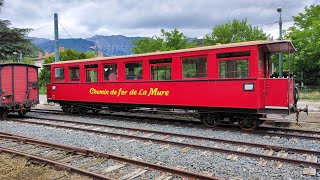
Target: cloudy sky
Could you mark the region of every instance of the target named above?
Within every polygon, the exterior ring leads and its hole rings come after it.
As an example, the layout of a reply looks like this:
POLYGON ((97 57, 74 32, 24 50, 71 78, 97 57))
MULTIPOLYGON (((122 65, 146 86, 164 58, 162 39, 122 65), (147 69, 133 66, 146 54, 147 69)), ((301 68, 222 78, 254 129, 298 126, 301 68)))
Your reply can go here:
POLYGON ((54 39, 53 20, 54 13, 58 13, 59 17, 59 38, 86 38, 91 37, 97 34, 102 35, 116 35, 120 34, 128 36, 151 36, 160 34, 160 29, 170 30, 176 28, 189 37, 202 37, 206 34, 211 32, 212 27, 216 25, 223 24, 234 19, 240 19, 247 18, 248 22, 253 25, 262 27, 264 31, 276 38, 279 36, 278 27, 279 14, 276 9, 282 7, 283 24, 284 30, 292 25, 292 17, 304 11, 304 7, 313 4, 320 4, 320 0, 213 0, 4 0, 4 7, 1 8, 0 19, 6 19, 11 21, 13 27, 28 28, 34 29, 28 36, 54 39))

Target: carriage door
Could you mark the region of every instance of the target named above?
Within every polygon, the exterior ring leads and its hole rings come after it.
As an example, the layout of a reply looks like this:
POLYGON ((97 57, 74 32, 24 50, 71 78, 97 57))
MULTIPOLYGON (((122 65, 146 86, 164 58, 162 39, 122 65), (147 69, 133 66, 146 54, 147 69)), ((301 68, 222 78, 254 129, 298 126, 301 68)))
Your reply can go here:
POLYGON ((27 88, 28 93, 27 95, 27 99, 32 100, 37 99, 37 100, 39 99, 39 95, 38 90, 39 92, 38 77, 38 68, 33 67, 29 66, 27 66, 27 76, 28 84, 27 88))
POLYGON ((0 102, 4 103, 8 103, 13 101, 13 81, 13 77, 12 73, 13 69, 13 66, 0 66, 0 95, 1 99, 0 102))
POLYGON ((24 102, 26 98, 27 94, 27 66, 21 65, 16 65, 14 66, 13 67, 13 73, 12 73, 14 77, 14 82, 13 80, 14 86, 14 91, 13 89, 14 95, 14 102, 24 102))
POLYGON ((259 78, 264 80, 263 81, 264 85, 263 84, 264 92, 264 96, 263 103, 264 101, 264 106, 267 106, 268 97, 268 91, 271 89, 268 89, 272 86, 268 85, 268 80, 270 76, 270 65, 271 63, 270 58, 270 54, 266 52, 263 50, 263 46, 261 47, 260 45, 259 54, 259 78))

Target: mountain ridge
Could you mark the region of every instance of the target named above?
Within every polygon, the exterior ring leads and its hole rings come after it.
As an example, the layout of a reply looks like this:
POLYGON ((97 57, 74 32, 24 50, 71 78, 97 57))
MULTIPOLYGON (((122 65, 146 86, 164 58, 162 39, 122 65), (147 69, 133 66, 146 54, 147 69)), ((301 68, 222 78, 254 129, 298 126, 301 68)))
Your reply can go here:
MULTIPOLYGON (((82 39, 84 38, 79 38, 59 39, 59 47, 70 48, 80 52, 92 51, 95 50, 95 45, 99 46, 98 47, 99 51, 103 52, 104 56, 113 56, 133 54, 131 50, 134 46, 131 41, 134 40, 138 40, 143 37, 129 37, 122 35, 114 35, 106 36, 100 35, 96 35, 89 38, 82 39)), ((50 53, 54 52, 54 40, 46 39, 47 38, 28 37, 31 41, 31 42, 44 51, 50 53)))
MULTIPOLYGON (((59 39, 59 47, 70 48, 80 52, 95 51, 97 46, 99 51, 103 53, 104 56, 119 56, 124 55, 135 54, 131 50, 134 46, 132 43, 133 39, 135 41, 144 37, 137 36, 133 37, 129 37, 122 35, 112 35, 108 36, 100 35, 95 35, 91 37, 83 39, 84 38, 79 38, 59 39)), ((45 52, 51 53, 54 52, 54 40, 46 39, 47 38, 28 37, 31 41, 34 44, 45 52)), ((200 39, 194 37, 192 38, 188 38, 189 41, 196 41, 200 39)))

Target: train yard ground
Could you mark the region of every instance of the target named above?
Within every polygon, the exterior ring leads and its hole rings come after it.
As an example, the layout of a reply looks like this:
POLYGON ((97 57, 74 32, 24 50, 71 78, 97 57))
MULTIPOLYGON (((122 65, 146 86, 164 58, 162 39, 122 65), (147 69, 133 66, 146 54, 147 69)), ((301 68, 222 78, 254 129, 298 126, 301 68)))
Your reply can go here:
MULTIPOLYGON (((5 132, 25 136, 15 143, 4 139, 6 135, 0 135, 0 147, 13 148, 17 150, 28 143, 25 138, 31 138, 84 149, 88 152, 94 151, 109 154, 105 162, 96 161, 94 155, 87 153, 85 157, 72 158, 68 165, 76 165, 76 167, 86 167, 92 172, 97 173, 104 170, 111 171, 106 175, 111 175, 115 179, 180 179, 192 177, 182 173, 190 172, 194 175, 199 174, 200 179, 310 179, 320 179, 320 103, 301 101, 299 105, 302 109, 308 103, 310 112, 308 117, 301 112, 301 127, 292 122, 289 128, 294 128, 301 131, 280 129, 274 124, 266 124, 264 128, 251 132, 246 132, 233 128, 209 128, 194 122, 181 122, 143 120, 132 117, 116 117, 108 116, 104 117, 69 115, 63 115, 55 111, 44 113, 34 111, 27 114, 27 118, 21 118, 12 114, 9 119, 1 122, 0 132, 5 132), (137 161, 149 163, 150 167, 142 165, 136 167, 129 163, 122 163, 116 158, 117 163, 109 163, 114 157, 127 158, 133 162, 137 161), (157 172, 151 165, 160 166, 168 167, 164 172, 157 172), (169 172, 171 167, 182 172, 169 172)), ((12 164, 5 167, 13 167, 15 162, 20 165, 16 168, 22 171, 11 171, 10 177, 18 177, 19 173, 26 173, 23 164, 29 164, 23 159, 14 158, 12 162, 5 161, 4 164, 12 164)), ((40 109, 61 110, 59 106, 46 105, 45 96, 41 96, 41 104, 35 108, 40 109)), ((63 171, 56 171, 56 174, 69 179, 77 179, 77 174, 70 174, 63 171)), ((4 160, 13 158, 11 154, 1 153, 4 160)), ((36 153, 47 154, 51 151, 39 149, 36 153)), ((35 176, 48 170, 41 166, 43 171, 36 172, 35 176)), ((161 116, 159 113, 154 116, 161 116)), ((42 179, 51 179, 47 177, 42 179)))
MULTIPOLYGON (((295 114, 293 114, 285 118, 292 119, 291 123, 287 124, 280 124, 293 128, 298 129, 302 129, 320 131, 320 101, 299 100, 298 103, 298 108, 305 108, 307 104, 309 110, 309 114, 304 113, 300 113, 300 117, 299 119, 300 123, 298 126, 295 121, 295 114)), ((40 95, 40 104, 35 108, 44 109, 57 110, 61 110, 61 108, 59 105, 49 104, 46 101, 46 95, 40 95)), ((266 125, 271 126, 275 126, 275 123, 266 123, 266 125)))

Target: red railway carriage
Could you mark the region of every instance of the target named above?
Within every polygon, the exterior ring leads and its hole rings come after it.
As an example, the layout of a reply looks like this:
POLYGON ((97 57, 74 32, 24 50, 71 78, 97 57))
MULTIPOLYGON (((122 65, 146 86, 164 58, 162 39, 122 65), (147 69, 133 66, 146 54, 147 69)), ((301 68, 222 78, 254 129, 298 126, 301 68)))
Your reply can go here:
POLYGON ((51 82, 48 86, 48 101, 59 102, 64 111, 78 111, 82 113, 105 106, 111 109, 137 107, 165 107, 197 110, 203 122, 209 125, 215 125, 221 123, 237 123, 244 129, 252 129, 260 123, 259 118, 265 118, 267 113, 289 114, 294 112, 296 108, 294 78, 271 78, 271 67, 270 54, 281 52, 294 52, 295 48, 290 41, 254 41, 238 43, 162 52, 124 56, 96 58, 92 59, 57 62, 51 64, 51 82))
POLYGON ((7 115, 8 112, 18 112, 21 116, 25 115, 29 110, 30 112, 31 107, 39 103, 38 78, 38 67, 36 66, 26 64, 14 63, 9 63, 5 64, 0 64, 0 119, 7 115))

